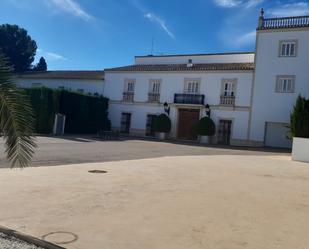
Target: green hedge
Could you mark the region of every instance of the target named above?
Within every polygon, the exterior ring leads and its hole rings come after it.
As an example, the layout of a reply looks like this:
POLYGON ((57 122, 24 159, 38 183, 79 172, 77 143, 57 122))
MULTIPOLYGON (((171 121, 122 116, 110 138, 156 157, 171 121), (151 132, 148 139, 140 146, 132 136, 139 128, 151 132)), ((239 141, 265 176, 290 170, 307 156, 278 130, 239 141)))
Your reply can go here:
POLYGON ((108 98, 91 96, 65 90, 57 90, 46 88, 32 88, 24 90, 29 94, 36 118, 35 129, 37 133, 48 134, 52 133, 55 114, 60 113, 66 115, 65 133, 86 134, 96 133, 99 130, 110 130, 110 122, 108 119, 108 98))
POLYGON ((156 132, 162 132, 169 133, 171 129, 171 121, 169 117, 165 114, 161 114, 155 118, 154 123, 154 128, 156 132))
POLYGON ((200 119, 198 125, 198 134, 202 136, 211 136, 215 135, 215 124, 213 120, 211 118, 207 117, 204 117, 200 119))
POLYGON ((291 130, 290 130, 292 137, 298 137, 309 138, 309 99, 307 99, 299 95, 294 106, 293 111, 291 114, 291 130))

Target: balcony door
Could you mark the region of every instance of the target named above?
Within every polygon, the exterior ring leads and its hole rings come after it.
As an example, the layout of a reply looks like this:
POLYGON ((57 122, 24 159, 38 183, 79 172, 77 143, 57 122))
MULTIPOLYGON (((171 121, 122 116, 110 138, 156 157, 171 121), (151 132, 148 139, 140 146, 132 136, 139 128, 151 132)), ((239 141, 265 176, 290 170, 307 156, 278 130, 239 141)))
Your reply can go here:
POLYGON ((200 110, 198 109, 179 109, 178 128, 178 138, 181 139, 192 140, 196 140, 197 138, 197 126, 199 119, 200 114, 200 110))

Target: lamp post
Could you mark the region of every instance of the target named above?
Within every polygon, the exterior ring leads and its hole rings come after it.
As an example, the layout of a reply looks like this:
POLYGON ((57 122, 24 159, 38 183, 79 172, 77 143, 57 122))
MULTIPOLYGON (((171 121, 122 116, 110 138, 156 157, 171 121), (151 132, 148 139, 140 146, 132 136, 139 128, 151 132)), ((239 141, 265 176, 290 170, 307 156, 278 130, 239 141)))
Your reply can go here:
POLYGON ((164 105, 164 112, 168 114, 169 116, 170 112, 170 108, 167 102, 165 102, 164 105))
POLYGON ((211 110, 209 104, 206 104, 205 107, 205 111, 207 116, 210 118, 211 114, 211 110))

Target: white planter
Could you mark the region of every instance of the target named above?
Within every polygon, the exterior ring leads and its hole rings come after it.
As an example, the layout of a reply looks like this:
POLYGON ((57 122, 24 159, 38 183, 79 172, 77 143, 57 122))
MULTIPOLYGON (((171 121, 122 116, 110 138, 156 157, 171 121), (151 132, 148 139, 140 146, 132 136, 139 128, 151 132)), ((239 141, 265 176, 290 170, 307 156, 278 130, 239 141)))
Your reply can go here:
POLYGON ((209 144, 210 142, 210 137, 208 136, 200 136, 199 139, 200 143, 203 144, 209 144))
POLYGON ((305 162, 309 162, 309 138, 304 138, 294 137, 293 140, 292 156, 292 160, 297 161, 305 162))
POLYGON ((160 140, 164 140, 167 139, 167 133, 161 132, 156 132, 156 138, 160 140))

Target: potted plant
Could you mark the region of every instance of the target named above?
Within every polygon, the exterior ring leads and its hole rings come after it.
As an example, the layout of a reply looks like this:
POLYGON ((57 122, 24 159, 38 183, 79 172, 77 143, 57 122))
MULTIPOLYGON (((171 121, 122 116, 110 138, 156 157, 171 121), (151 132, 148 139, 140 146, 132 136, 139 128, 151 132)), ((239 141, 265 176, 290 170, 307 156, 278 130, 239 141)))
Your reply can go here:
POLYGON ((207 144, 209 144, 210 140, 210 137, 215 135, 215 124, 213 120, 211 118, 207 117, 204 117, 200 119, 198 123, 198 134, 200 139, 200 143, 207 144))
POLYGON ((294 107, 291 115, 290 134, 293 138, 292 159, 298 161, 309 162, 309 152, 308 154, 309 146, 309 100, 301 96, 298 96, 296 103, 294 107))
POLYGON ((156 135, 157 138, 161 140, 163 140, 167 138, 167 136, 171 129, 171 121, 169 117, 165 114, 161 114, 155 118, 154 124, 154 128, 156 135))

